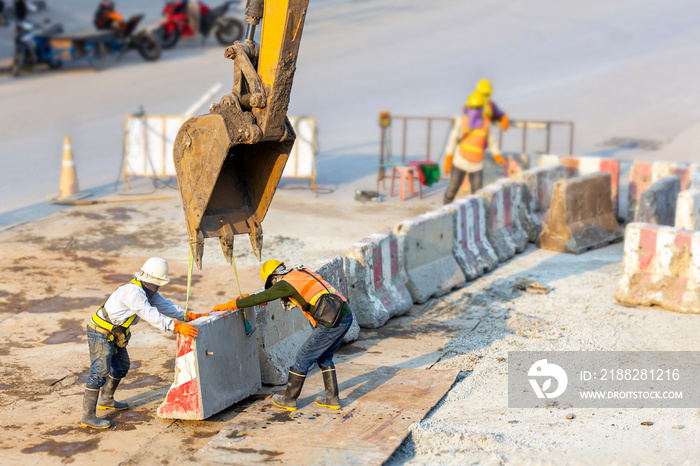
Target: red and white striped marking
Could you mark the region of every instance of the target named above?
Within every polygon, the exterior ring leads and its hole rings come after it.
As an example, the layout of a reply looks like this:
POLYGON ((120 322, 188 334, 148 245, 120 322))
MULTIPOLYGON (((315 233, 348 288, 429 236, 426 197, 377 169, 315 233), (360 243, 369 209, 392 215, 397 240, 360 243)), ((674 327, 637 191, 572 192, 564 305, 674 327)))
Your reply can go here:
POLYGON ((626 228, 622 276, 616 290, 615 297, 620 302, 644 305, 658 305, 664 308, 680 312, 700 313, 700 232, 678 229, 678 228, 640 223, 631 223, 626 228))
POLYGON ((700 189, 689 189, 680 193, 677 200, 675 219, 675 227, 690 230, 700 230, 700 189))
POLYGON ((194 339, 178 334, 178 348, 175 369, 175 379, 168 392, 164 401, 158 409, 158 417, 171 418, 175 414, 193 413, 197 414, 201 412, 200 399, 195 358, 193 347, 194 339))
POLYGON ((396 236, 392 233, 387 232, 373 234, 354 244, 348 252, 346 259, 346 275, 348 280, 349 296, 351 303, 359 303, 353 307, 360 325, 364 327, 375 328, 382 326, 390 317, 403 314, 411 308, 413 302, 407 288, 402 281, 399 274, 398 247, 396 236))
POLYGON ((496 268, 498 264, 498 259, 486 236, 486 228, 483 201, 480 196, 470 195, 445 206, 444 209, 451 211, 455 215, 454 226, 454 238, 453 253, 467 279, 472 280, 483 274, 496 268))

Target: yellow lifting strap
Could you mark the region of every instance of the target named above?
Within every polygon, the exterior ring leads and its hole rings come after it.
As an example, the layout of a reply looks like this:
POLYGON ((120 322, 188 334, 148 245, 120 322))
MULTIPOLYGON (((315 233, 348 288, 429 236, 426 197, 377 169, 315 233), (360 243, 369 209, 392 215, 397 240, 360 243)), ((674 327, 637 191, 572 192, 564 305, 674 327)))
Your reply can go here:
POLYGON ((193 271, 193 258, 192 249, 188 247, 188 269, 187 286, 186 299, 185 316, 185 320, 187 317, 188 304, 190 295, 191 283, 193 271))

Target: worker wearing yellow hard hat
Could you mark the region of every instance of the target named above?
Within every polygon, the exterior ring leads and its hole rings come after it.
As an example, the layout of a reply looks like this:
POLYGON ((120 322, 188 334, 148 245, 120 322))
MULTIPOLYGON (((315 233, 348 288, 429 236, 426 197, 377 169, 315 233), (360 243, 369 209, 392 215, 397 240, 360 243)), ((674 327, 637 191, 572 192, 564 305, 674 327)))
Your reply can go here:
MULTIPOLYGON (((445 204, 453 201, 465 178, 468 174, 470 188, 472 195, 483 186, 483 159, 490 140, 490 126, 492 122, 498 122, 503 130, 507 130, 509 126, 508 117, 490 99, 493 87, 488 79, 481 79, 477 83, 474 91, 466 100, 461 119, 461 128, 455 127, 453 134, 451 148, 448 152, 446 162, 446 173, 450 173, 450 179, 443 200, 445 204)), ((495 161, 500 164, 506 164, 494 142, 491 142, 491 152, 495 161)))
POLYGON ((213 311, 233 310, 257 305, 277 299, 281 299, 286 308, 299 307, 315 329, 300 349, 288 373, 288 380, 284 394, 273 394, 272 401, 275 406, 291 411, 298 409, 296 401, 300 394, 307 374, 314 364, 318 365, 322 373, 326 395, 316 398, 316 405, 333 409, 340 409, 339 394, 333 356, 341 344, 353 321, 353 315, 346 298, 342 295, 320 275, 302 266, 286 269, 284 262, 277 260, 268 260, 261 265, 260 275, 265 285, 265 290, 252 295, 246 295, 215 307, 213 311))

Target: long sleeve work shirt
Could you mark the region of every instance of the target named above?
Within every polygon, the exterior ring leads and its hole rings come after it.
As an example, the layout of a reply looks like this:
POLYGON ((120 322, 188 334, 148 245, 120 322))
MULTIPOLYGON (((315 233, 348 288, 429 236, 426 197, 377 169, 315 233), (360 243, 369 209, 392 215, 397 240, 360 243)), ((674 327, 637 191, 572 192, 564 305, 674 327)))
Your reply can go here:
POLYGON ((164 298, 157 291, 149 300, 145 290, 133 283, 129 283, 116 289, 109 298, 100 312, 102 318, 105 318, 105 312, 113 324, 120 325, 133 315, 138 315, 132 325, 137 323, 142 318, 153 326, 163 330, 174 330, 174 319, 185 321, 185 309, 164 298))

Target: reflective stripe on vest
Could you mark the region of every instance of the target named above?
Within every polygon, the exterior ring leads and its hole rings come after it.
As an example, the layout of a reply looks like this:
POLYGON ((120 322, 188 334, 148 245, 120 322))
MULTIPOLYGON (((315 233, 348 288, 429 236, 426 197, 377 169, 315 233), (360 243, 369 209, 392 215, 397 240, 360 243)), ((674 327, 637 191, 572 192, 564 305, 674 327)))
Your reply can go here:
MULTIPOLYGON (((293 270, 285 275, 282 280, 288 283, 297 291, 304 301, 314 307, 320 296, 329 292, 338 295, 347 303, 347 299, 337 292, 334 287, 327 282, 319 275, 304 268, 304 272, 297 270, 293 270)), ((311 322, 314 327, 318 326, 310 313, 303 310, 303 305, 291 297, 289 299, 304 312, 306 316, 311 322)))
POLYGON ((460 155, 470 162, 477 163, 482 161, 484 157, 484 153, 486 145, 490 122, 490 118, 484 116, 482 127, 473 129, 466 134, 460 143, 460 155))
MULTIPOLYGON (((111 332, 114 328, 114 324, 110 323, 99 316, 99 311, 104 309, 104 307, 107 301, 104 302, 92 317, 92 322, 96 325, 102 328, 111 332)), ((134 321, 138 315, 134 314, 125 321, 121 326, 125 328, 125 334, 128 334, 130 332, 129 327, 134 321)), ((134 278, 128 283, 134 284, 138 286, 143 289, 142 283, 134 278)), ((110 334, 110 341, 112 341, 114 337, 110 334)))

